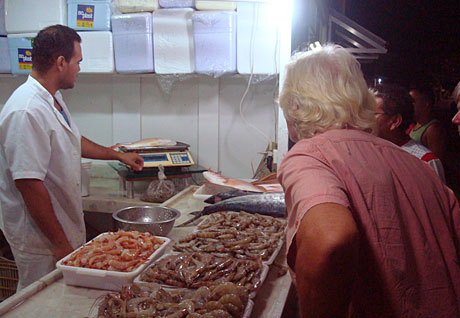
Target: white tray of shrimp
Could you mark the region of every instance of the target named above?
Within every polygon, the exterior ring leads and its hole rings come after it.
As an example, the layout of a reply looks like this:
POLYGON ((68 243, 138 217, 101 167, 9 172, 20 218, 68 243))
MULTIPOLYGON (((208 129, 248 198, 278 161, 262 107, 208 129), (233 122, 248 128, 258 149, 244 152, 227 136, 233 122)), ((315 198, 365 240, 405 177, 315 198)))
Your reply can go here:
MULTIPOLYGON (((149 233, 142 233, 134 231, 139 234, 148 236, 152 241, 157 242, 155 246, 148 250, 150 254, 147 258, 143 258, 139 262, 136 258, 137 254, 131 255, 132 260, 127 260, 123 255, 128 249, 124 248, 118 258, 108 259, 109 268, 103 269, 87 268, 69 261, 76 259, 77 254, 85 264, 91 256, 82 253, 86 248, 88 251, 88 246, 94 246, 95 242, 105 240, 105 236, 112 235, 120 232, 109 232, 103 233, 85 244, 56 263, 56 267, 62 271, 64 280, 67 285, 72 285, 91 288, 107 290, 119 290, 123 285, 131 283, 141 272, 157 258, 163 254, 167 246, 172 241, 166 237, 153 236, 149 233), (134 266, 129 266, 136 261, 138 261, 134 266)), ((99 254, 107 258, 116 254, 113 247, 99 254)), ((120 231, 124 234, 129 232, 120 231)), ((120 245, 115 244, 118 249, 120 245)), ((133 242, 124 241, 130 244, 133 242)))
MULTIPOLYGON (((182 255, 187 254, 192 255, 189 253, 185 253, 169 252, 171 253, 165 254, 156 260, 147 268, 139 275, 134 279, 134 283, 142 285, 143 284, 150 284, 155 283, 159 284, 162 288, 169 289, 179 289, 183 288, 192 289, 196 289, 202 286, 206 286, 207 283, 211 283, 210 281, 200 282, 199 278, 195 279, 193 282, 196 286, 191 286, 182 280, 182 276, 191 270, 184 267, 184 272, 177 271, 177 278, 180 280, 175 280, 172 274, 163 273, 170 283, 171 284, 159 282, 161 281, 153 282, 145 281, 143 280, 144 276, 148 276, 148 271, 161 261, 169 257, 182 255)), ((269 270, 269 266, 261 262, 260 274, 258 283, 254 285, 253 289, 248 288, 249 292, 249 298, 252 299, 256 296, 258 291, 263 284, 268 274, 269 270)), ((242 260, 234 259, 235 261, 244 262, 254 262, 249 260, 242 260)), ((244 275, 250 275, 250 272, 245 272, 244 275)), ((252 285, 248 281, 246 285, 252 285)), ((207 274, 204 272, 200 276, 207 274)), ((172 272, 169 270, 165 269, 165 271, 172 272)), ((240 269, 238 266, 237 271, 240 269)), ((194 263, 192 260, 190 263, 194 263)), ((234 283, 238 282, 232 281, 234 283)))

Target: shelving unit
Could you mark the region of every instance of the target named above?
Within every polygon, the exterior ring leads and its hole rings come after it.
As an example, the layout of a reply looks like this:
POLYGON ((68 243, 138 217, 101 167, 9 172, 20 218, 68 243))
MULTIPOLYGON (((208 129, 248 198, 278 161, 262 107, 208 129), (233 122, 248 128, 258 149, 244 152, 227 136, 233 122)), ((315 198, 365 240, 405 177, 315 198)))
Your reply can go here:
MULTIPOLYGON (((82 133, 97 142, 108 146, 120 142, 136 140, 152 136, 168 137, 189 143, 195 160, 203 167, 213 169, 234 177, 248 178, 252 177, 251 163, 256 167, 269 142, 276 142, 278 146, 277 157, 279 163, 287 150, 287 130, 284 117, 274 99, 278 94, 284 78, 284 65, 289 60, 291 52, 291 19, 288 13, 292 11, 293 0, 286 1, 272 0, 238 0, 232 2, 257 4, 278 3, 283 9, 278 13, 289 17, 281 22, 278 29, 279 45, 279 66, 278 75, 272 74, 264 81, 260 81, 260 76, 245 74, 227 74, 217 77, 194 73, 177 75, 167 75, 152 73, 135 74, 105 73, 80 73, 74 89, 63 91, 64 99, 69 107, 82 133), (239 107, 240 101, 245 92, 249 79, 252 84, 241 108, 245 118, 241 118, 239 107), (247 122, 258 127, 267 138, 248 126, 247 122)), ((14 89, 14 85, 20 84, 26 79, 26 75, 0 74, 0 106, 5 102, 14 89)))

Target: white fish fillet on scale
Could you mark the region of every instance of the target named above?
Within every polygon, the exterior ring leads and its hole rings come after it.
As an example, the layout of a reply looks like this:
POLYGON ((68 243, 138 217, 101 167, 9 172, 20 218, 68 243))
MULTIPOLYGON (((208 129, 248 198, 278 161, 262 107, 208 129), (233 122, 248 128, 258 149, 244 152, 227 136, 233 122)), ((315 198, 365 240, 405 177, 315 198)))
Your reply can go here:
POLYGON ((246 191, 263 192, 284 192, 280 184, 268 184, 254 185, 249 182, 242 180, 238 179, 234 179, 222 176, 220 173, 216 173, 213 171, 210 170, 203 172, 203 175, 206 180, 211 183, 220 185, 234 188, 246 191))
POLYGON ((146 147, 159 146, 173 146, 177 144, 177 142, 169 139, 155 138, 147 138, 135 142, 129 143, 120 143, 114 146, 119 147, 123 146, 129 149, 133 149, 146 147))

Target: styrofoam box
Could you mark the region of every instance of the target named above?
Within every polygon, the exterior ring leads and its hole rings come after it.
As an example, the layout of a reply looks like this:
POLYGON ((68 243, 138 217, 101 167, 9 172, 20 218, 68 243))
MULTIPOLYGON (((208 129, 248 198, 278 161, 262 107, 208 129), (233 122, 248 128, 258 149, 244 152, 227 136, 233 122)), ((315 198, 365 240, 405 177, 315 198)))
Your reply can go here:
POLYGON ((11 70, 12 74, 30 74, 32 70, 32 42, 37 33, 25 33, 23 34, 9 34, 7 37, 10 58, 11 70))
POLYGON ((10 55, 8 47, 8 41, 6 37, 0 37, 0 73, 11 73, 11 66, 10 55))
POLYGON ((194 2, 196 1, 192 0, 159 0, 159 3, 160 7, 167 8, 193 8, 195 3, 194 2))
POLYGON ((275 3, 249 3, 239 2, 237 6, 237 69, 240 74, 274 74, 279 72, 279 58, 277 52, 279 48, 279 26, 278 28, 279 18, 276 14, 276 7, 275 3))
POLYGON ((195 11, 192 17, 195 54, 195 71, 198 73, 223 73, 236 72, 236 12, 232 11, 195 11))
POLYGON ((152 13, 134 13, 132 14, 112 15, 112 30, 114 46, 115 60, 116 71, 121 73, 126 72, 141 73, 154 72, 153 47, 152 22, 152 13))
POLYGON ((197 10, 235 10, 237 6, 236 7, 236 2, 211 1, 201 0, 196 0, 195 6, 197 10))
MULTIPOLYGON (((72 285, 107 290, 119 290, 122 286, 133 282, 134 278, 140 274, 148 265, 163 254, 166 247, 172 241, 168 238, 164 237, 157 237, 165 242, 142 264, 138 268, 131 272, 120 272, 87 268, 63 265, 62 262, 66 260, 74 253, 83 247, 84 245, 64 258, 57 262, 56 267, 62 271, 65 283, 68 285, 72 285)), ((107 233, 102 233, 98 237, 103 235, 107 233)))
POLYGON ((80 65, 81 71, 83 73, 109 73, 114 72, 114 58, 112 32, 108 31, 89 31, 87 32, 78 32, 82 40, 81 45, 83 60, 80 65))
POLYGON ((0 0, 0 35, 5 35, 7 34, 5 26, 5 0, 0 0))
POLYGON ((151 12, 156 10, 160 7, 159 6, 158 0, 116 0, 116 6, 118 10, 122 13, 148 12, 151 12))
POLYGON ((192 22, 191 18, 194 10, 190 8, 184 8, 182 9, 159 9, 153 13, 154 58, 155 72, 161 74, 191 73, 195 71, 194 60, 194 46, 193 39, 192 22))
POLYGON ((48 26, 59 24, 66 25, 67 21, 67 9, 66 0, 5 0, 5 23, 7 34, 18 33, 26 33, 37 32, 48 26))
POLYGON ((87 31, 111 31, 111 9, 110 5, 113 0, 67 0, 68 10, 68 26, 76 30, 87 31))

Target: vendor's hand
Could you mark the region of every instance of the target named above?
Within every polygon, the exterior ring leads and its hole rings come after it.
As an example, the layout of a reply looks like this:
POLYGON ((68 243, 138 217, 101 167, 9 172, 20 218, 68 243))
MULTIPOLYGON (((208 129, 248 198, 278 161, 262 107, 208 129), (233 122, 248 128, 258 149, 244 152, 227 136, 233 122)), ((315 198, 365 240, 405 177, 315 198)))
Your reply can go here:
POLYGON ((54 252, 57 261, 63 258, 69 254, 73 252, 74 249, 72 248, 70 244, 69 245, 68 243, 63 246, 55 247, 54 252))
POLYGON ((142 157, 139 154, 131 152, 132 153, 120 153, 119 161, 120 161, 130 166, 133 170, 137 171, 141 171, 143 168, 144 161, 142 157))

